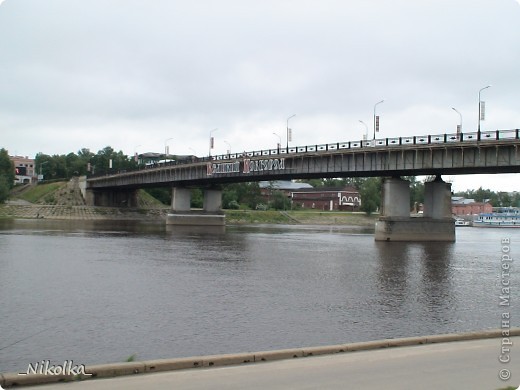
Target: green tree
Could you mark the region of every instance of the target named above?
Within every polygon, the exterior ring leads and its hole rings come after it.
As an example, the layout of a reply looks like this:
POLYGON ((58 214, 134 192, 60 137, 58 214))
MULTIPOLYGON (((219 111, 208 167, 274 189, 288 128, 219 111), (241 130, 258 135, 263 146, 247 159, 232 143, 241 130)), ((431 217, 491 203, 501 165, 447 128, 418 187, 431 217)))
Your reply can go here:
POLYGON ((42 153, 38 153, 35 157, 35 169, 38 175, 41 174, 44 176, 44 179, 50 179, 50 174, 52 167, 52 157, 48 155, 42 153))
POLYGON ((203 193, 201 189, 199 188, 195 188, 191 190, 191 207, 196 208, 202 208, 203 206, 203 193))
POLYGON ((231 203, 232 204, 238 204, 238 195, 236 189, 237 188, 231 187, 226 190, 223 191, 222 196, 222 205, 224 209, 228 209, 231 203))
MULTIPOLYGON (((404 176, 403 179, 410 181, 410 209, 414 208, 416 205, 424 203, 424 196, 425 186, 424 182, 418 181, 416 176, 404 176)), ((428 181, 430 179, 425 179, 428 181)))
POLYGON ((14 186, 15 172, 15 168, 13 162, 9 158, 8 152, 3 147, 0 151, 0 203, 4 203, 8 199, 10 190, 14 186))
MULTIPOLYGON (((501 206, 503 202, 501 199, 500 194, 492 191, 488 189, 484 189, 481 187, 476 190, 470 190, 458 192, 454 195, 461 196, 467 199, 474 199, 478 202, 489 202, 492 206, 497 207, 501 206)), ((508 203, 510 199, 506 196, 504 200, 508 203)))
POLYGON ((509 207, 514 206, 514 200, 512 196, 507 192, 499 192, 497 193, 499 204, 499 206, 504 207, 509 207))
POLYGON ((68 178, 68 173, 66 156, 64 155, 53 155, 53 166, 54 170, 51 173, 52 179, 64 179, 68 178))
POLYGON ((146 188, 145 191, 153 197, 158 200, 162 203, 166 205, 170 205, 171 203, 171 189, 169 188, 162 187, 159 187, 155 188, 146 188))
POLYGON ((315 188, 330 187, 343 188, 347 186, 351 186, 359 189, 360 185, 364 182, 364 178, 353 178, 347 177, 349 178, 334 178, 312 179, 306 179, 298 180, 297 182, 307 183, 315 188))
POLYGON ((15 174, 15 168, 13 162, 10 160, 9 155, 6 149, 2 148, 0 151, 0 174, 5 180, 9 190, 14 186, 15 174))
POLYGON ((361 211, 363 211, 368 215, 369 215, 378 209, 381 202, 381 189, 382 183, 380 178, 371 177, 365 179, 358 190, 359 190, 361 197, 361 211))
POLYGON ((270 207, 276 210, 287 210, 291 209, 291 202, 284 193, 283 191, 276 190, 272 192, 271 198, 270 207))
POLYGON ((520 207, 520 192, 514 192, 514 193, 512 197, 512 206, 515 207, 520 207))
POLYGON ((6 175, 0 174, 0 204, 5 202, 9 197, 10 189, 9 183, 7 178, 6 175))
POLYGON ((252 209, 254 209, 258 203, 262 203, 262 198, 260 192, 259 184, 256 182, 248 182, 246 183, 235 183, 223 185, 222 189, 223 191, 223 204, 228 203, 234 200, 238 202, 239 204, 244 205, 252 209))

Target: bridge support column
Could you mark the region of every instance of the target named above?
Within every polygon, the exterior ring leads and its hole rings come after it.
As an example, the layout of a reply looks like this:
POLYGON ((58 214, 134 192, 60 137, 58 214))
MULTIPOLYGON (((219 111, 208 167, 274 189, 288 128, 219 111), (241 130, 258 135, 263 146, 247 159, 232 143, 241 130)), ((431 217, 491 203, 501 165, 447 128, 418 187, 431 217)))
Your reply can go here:
POLYGON ((194 226, 225 226, 225 216, 222 211, 221 207, 222 203, 222 191, 213 189, 206 189, 204 192, 204 197, 203 210, 191 210, 190 206, 191 198, 191 189, 180 187, 174 187, 172 194, 172 211, 167 216, 166 221, 166 225, 194 226))
POLYGON ((440 176, 437 176, 435 180, 430 182, 425 183, 424 218, 442 219, 447 218, 452 219, 451 198, 451 183, 444 182, 440 176))
POLYGON ((173 211, 179 211, 183 212, 190 211, 191 196, 191 192, 189 189, 180 187, 174 187, 172 190, 172 202, 171 206, 173 211))
POLYGON ((83 198, 84 196, 85 204, 88 206, 95 206, 95 195, 94 190, 87 188, 84 191, 83 198))
POLYGON ((222 190, 208 189, 204 191, 203 208, 205 212, 212 213, 218 212, 219 214, 222 210, 222 190))
POLYGON ((382 195, 382 215, 394 217, 410 217, 410 190, 409 186, 410 182, 397 177, 398 178, 385 178, 383 182, 382 195))
POLYGON ((376 222, 375 231, 375 241, 444 241, 451 242, 455 241, 455 228, 454 221, 451 216, 451 184, 443 182, 439 176, 434 182, 425 183, 424 217, 410 217, 409 208, 410 200, 408 182, 397 178, 385 179, 383 185, 382 198, 382 213, 376 222))

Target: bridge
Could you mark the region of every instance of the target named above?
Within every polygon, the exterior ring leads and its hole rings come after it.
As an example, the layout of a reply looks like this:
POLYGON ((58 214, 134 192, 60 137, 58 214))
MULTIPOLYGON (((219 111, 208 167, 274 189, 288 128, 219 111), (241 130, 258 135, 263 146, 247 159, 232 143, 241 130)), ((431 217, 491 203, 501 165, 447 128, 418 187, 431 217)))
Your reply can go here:
POLYGON ((223 224, 220 185, 225 183, 318 178, 355 177, 384 177, 381 216, 376 224, 376 240, 412 240, 415 234, 417 240, 454 240, 454 228, 451 213, 451 185, 442 181, 441 175, 496 173, 520 173, 520 133, 519 129, 452 134, 429 135, 321 144, 254 151, 190 159, 182 162, 176 161, 150 168, 89 178, 86 185, 87 204, 103 206, 136 205, 136 190, 140 188, 166 186, 172 188, 172 211, 167 223, 178 224, 223 224), (438 179, 425 185, 424 218, 410 218, 409 207, 409 183, 399 176, 435 175, 438 179), (190 211, 190 188, 204 188, 204 205, 202 214, 190 211), (438 231, 432 230, 432 226, 438 226, 438 231))

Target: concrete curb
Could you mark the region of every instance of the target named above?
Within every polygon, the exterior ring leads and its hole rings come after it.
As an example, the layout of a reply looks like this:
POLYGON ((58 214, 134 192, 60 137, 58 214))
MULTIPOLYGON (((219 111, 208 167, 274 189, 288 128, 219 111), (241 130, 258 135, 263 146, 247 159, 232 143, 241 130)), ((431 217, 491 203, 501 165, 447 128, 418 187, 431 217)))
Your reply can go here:
POLYGON ((359 351, 373 350, 385 348, 471 340, 520 336, 520 328, 510 328, 506 336, 502 330, 488 330, 476 332, 459 333, 390 339, 315 347, 311 347, 235 354, 212 355, 195 357, 168 359, 159 359, 140 362, 116 363, 86 366, 85 371, 88 375, 46 375, 40 374, 20 375, 16 373, 10 373, 0 374, 0 386, 7 388, 15 386, 23 386, 99 378, 107 378, 117 376, 206 367, 212 367, 288 359, 311 356, 359 351))

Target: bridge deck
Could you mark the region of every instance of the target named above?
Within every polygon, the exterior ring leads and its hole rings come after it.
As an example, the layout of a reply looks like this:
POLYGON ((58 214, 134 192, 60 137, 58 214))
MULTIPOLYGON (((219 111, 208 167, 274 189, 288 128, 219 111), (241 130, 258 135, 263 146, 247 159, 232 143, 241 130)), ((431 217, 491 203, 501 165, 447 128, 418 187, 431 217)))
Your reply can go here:
POLYGON ((194 161, 165 165, 133 171, 89 178, 87 185, 89 189, 132 188, 167 186, 208 186, 234 182, 242 182, 268 180, 319 178, 328 177, 352 177, 456 174, 501 173, 520 173, 520 157, 518 151, 520 144, 519 129, 476 133, 450 134, 394 138, 303 146, 279 149, 273 149, 199 158, 194 161))

